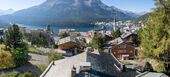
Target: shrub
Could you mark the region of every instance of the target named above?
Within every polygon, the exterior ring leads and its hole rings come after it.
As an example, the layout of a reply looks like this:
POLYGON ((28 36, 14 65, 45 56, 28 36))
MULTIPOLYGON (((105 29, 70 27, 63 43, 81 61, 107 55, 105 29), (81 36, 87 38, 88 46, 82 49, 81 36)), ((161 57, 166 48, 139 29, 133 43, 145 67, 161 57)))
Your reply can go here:
POLYGON ((19 75, 19 73, 17 72, 12 72, 10 73, 5 76, 2 77, 18 77, 19 75))
POLYGON ((40 54, 38 55, 43 55, 46 54, 42 51, 40 51, 33 47, 29 47, 31 48, 28 48, 28 51, 31 53, 40 54))
POLYGON ((41 64, 42 65, 38 65, 39 70, 40 68, 40 70, 42 74, 43 70, 44 72, 47 67, 47 65, 41 64))
POLYGON ((12 54, 14 58, 14 63, 15 61, 16 66, 21 66, 25 64, 29 61, 30 57, 28 54, 27 50, 24 48, 12 48, 12 54))
POLYGON ((37 77, 41 75, 45 70, 47 67, 47 65, 41 64, 36 66, 39 68, 39 71, 35 72, 37 73, 33 75, 36 77, 37 77))
POLYGON ((95 34, 92 40, 92 47, 96 49, 102 50, 104 46, 105 38, 104 36, 97 34, 95 34))
POLYGON ((30 72, 26 72, 24 73, 19 75, 18 77, 32 77, 32 74, 30 72))
POLYGON ((51 52, 49 56, 49 62, 56 60, 63 59, 63 56, 60 54, 56 52, 51 52))
POLYGON ((14 66, 13 58, 11 54, 9 53, 11 52, 5 51, 0 50, 0 69, 2 69, 9 68, 14 66))
POLYGON ((166 68, 165 67, 164 62, 159 62, 159 64, 155 67, 155 71, 160 72, 166 72, 166 68))

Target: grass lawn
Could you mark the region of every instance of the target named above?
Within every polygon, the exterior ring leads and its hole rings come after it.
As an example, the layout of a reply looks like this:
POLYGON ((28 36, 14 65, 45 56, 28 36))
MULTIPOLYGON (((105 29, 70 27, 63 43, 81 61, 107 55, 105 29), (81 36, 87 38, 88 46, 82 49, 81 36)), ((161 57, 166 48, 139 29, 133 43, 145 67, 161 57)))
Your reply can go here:
POLYGON ((37 49, 33 47, 29 47, 28 50, 30 53, 35 53, 36 54, 43 55, 46 54, 42 51, 38 50, 37 49))

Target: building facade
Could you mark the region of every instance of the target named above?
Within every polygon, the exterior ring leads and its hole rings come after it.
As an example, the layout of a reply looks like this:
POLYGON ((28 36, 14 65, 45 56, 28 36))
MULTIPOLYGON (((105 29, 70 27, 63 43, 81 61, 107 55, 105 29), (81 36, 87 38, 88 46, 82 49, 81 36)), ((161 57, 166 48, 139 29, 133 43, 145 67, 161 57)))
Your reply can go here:
POLYGON ((127 44, 122 43, 122 44, 117 45, 113 46, 111 50, 112 50, 112 53, 117 59, 122 60, 130 60, 135 59, 136 55, 137 55, 137 51, 136 51, 135 47, 132 46, 127 44))

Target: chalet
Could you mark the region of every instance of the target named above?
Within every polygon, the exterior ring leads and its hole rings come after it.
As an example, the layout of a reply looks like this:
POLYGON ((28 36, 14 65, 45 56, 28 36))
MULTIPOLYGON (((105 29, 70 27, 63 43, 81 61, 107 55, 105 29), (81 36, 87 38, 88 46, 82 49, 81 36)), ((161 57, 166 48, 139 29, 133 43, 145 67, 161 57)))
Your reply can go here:
POLYGON ((134 47, 130 45, 125 43, 122 38, 121 39, 120 37, 116 39, 109 42, 110 44, 111 45, 112 45, 111 49, 111 53, 114 55, 115 55, 116 58, 120 60, 128 60, 135 59, 136 55, 137 55, 137 51, 136 51, 135 47, 134 47))
POLYGON ((122 34, 121 37, 125 42, 130 44, 133 43, 133 39, 137 37, 137 35, 131 32, 126 32, 122 34))
POLYGON ((67 38, 63 38, 58 41, 58 48, 62 50, 65 50, 67 52, 65 53, 75 54, 83 52, 83 49, 84 47, 82 43, 82 40, 80 40, 81 38, 76 37, 78 38, 69 37, 65 37, 67 38))
POLYGON ((67 38, 63 38, 58 41, 58 45, 59 49, 69 49, 73 48, 78 45, 78 44, 75 38, 69 37, 65 37, 67 38))

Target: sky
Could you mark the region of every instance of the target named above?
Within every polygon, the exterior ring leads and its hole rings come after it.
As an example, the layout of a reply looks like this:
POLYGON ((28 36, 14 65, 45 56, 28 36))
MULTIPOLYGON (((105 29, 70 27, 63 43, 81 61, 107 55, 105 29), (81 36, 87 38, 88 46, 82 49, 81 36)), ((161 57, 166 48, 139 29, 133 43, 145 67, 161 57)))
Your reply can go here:
MULTIPOLYGON (((100 0, 104 3, 110 6, 114 6, 120 9, 130 11, 139 13, 140 12, 147 12, 151 11, 151 9, 155 7, 154 5, 154 1, 152 0, 100 0)), ((0 9, 2 10, 6 10, 11 8, 15 10, 19 10, 31 7, 32 6, 38 5, 44 2, 45 1, 47 0, 0 0, 0 9)))
POLYGON ((153 10, 151 9, 155 7, 155 3, 154 0, 102 0, 104 3, 110 6, 114 6, 120 9, 134 12, 149 12, 153 10))

